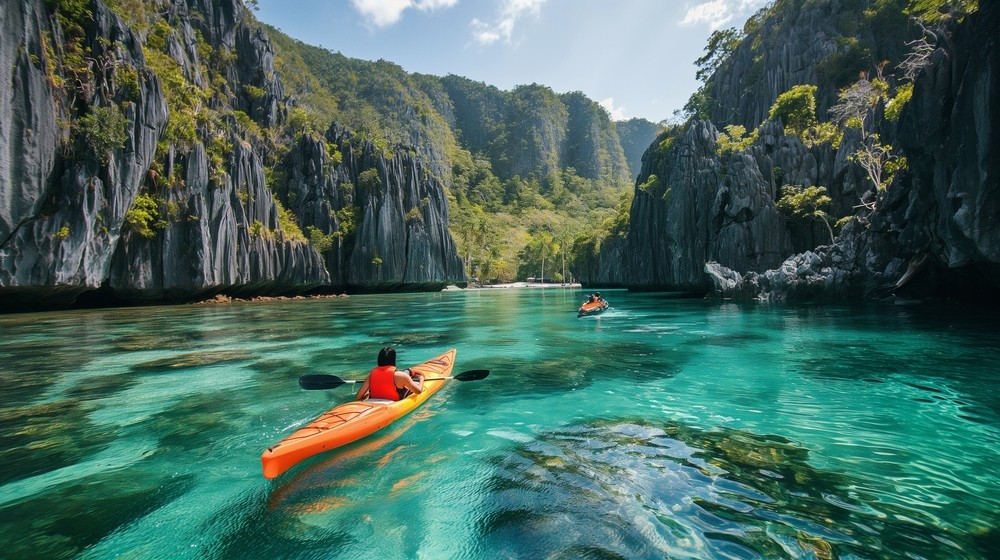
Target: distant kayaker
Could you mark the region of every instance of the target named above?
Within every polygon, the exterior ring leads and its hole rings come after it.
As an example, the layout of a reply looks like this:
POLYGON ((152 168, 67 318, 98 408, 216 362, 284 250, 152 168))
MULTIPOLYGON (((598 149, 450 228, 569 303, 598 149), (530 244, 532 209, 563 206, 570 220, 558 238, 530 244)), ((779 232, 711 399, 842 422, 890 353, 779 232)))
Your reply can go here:
POLYGON ((418 394, 422 392, 424 375, 420 373, 413 373, 410 369, 396 370, 396 351, 391 347, 384 347, 379 353, 377 360, 378 366, 372 369, 370 373, 363 382, 356 396, 357 400, 362 400, 366 398, 375 399, 386 399, 396 401, 411 393, 418 394))

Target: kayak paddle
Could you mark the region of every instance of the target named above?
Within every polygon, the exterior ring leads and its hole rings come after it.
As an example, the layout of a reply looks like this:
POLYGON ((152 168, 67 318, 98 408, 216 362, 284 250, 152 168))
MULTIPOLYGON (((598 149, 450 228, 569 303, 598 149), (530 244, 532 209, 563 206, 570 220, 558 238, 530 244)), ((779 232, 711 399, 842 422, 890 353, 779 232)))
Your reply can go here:
MULTIPOLYGON (((322 374, 313 374, 309 375, 305 375, 299 378, 299 383, 302 388, 308 390, 317 390, 332 389, 345 384, 363 383, 364 380, 346 380, 334 375, 322 374)), ((446 380, 453 379, 459 381, 467 381, 480 380, 485 378, 490 374, 489 370, 480 369, 462 372, 454 376, 430 378, 425 378, 424 381, 446 380)))

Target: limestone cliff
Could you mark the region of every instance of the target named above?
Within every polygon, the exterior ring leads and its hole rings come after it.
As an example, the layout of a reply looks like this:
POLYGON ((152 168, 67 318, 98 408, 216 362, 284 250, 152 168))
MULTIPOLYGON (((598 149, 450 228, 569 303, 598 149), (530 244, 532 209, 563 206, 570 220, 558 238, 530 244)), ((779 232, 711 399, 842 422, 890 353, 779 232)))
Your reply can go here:
POLYGON ((702 269, 706 261, 717 261, 733 269, 763 271, 780 263, 792 249, 789 237, 775 208, 773 180, 761 173, 755 158, 744 151, 721 156, 717 151, 718 132, 709 121, 694 121, 678 136, 663 135, 647 155, 633 203, 624 264, 630 288, 703 291, 707 285, 702 269))
POLYGON ((12 87, 0 89, 0 303, 4 305, 66 304, 82 292, 99 288, 109 277, 113 253, 122 241, 122 225, 152 162, 157 142, 167 122, 166 104, 157 77, 145 68, 140 38, 100 3, 93 6, 93 16, 85 25, 68 29, 40 2, 18 1, 5 3, 0 40, 0 60, 7 75, 12 77, 12 87), (118 107, 126 122, 122 144, 109 153, 95 153, 92 145, 64 123, 97 107, 118 107), (81 50, 100 66, 93 70, 76 68, 66 71, 68 56, 82 57, 81 50), (105 67, 132 69, 132 88, 126 92, 117 82, 119 75, 105 67))
MULTIPOLYGON (((803 143, 801 131, 793 135, 767 116, 779 93, 797 83, 817 83, 817 119, 824 120, 841 83, 841 72, 854 67, 850 55, 859 44, 873 68, 878 64, 872 53, 902 59, 919 26, 902 26, 890 3, 784 0, 748 26, 748 35, 705 85, 713 97, 712 120, 694 120, 672 136, 661 136, 646 152, 631 211, 627 243, 618 262, 602 252, 601 265, 625 269, 623 285, 646 289, 694 290, 732 297, 757 297, 770 299, 881 298, 894 293, 901 297, 984 297, 1000 287, 997 252, 1000 232, 997 161, 988 155, 996 148, 998 83, 997 8, 993 2, 930 33, 932 54, 914 78, 913 94, 897 122, 885 117, 886 104, 875 106, 861 129, 845 128, 838 143, 803 143), (774 211, 783 185, 823 187, 829 196, 824 217, 854 216, 832 240, 822 221, 796 222, 774 211), (859 147, 877 135, 909 163, 892 182, 877 190, 856 157, 859 147), (715 142, 724 124, 745 124, 755 132, 749 144, 729 152, 715 142), (790 12, 779 9, 800 3, 802 10, 790 12), (772 42, 761 30, 772 30, 772 42), (855 28, 848 21, 868 23, 855 28)), ((586 282, 608 275, 601 270, 586 282)))
POLYGON ((749 20, 744 28, 742 42, 708 79, 704 92, 711 100, 708 116, 720 128, 729 124, 740 124, 751 130, 766 120, 771 105, 778 96, 797 84, 817 84, 817 110, 822 116, 837 100, 838 90, 853 82, 860 72, 870 72, 874 64, 885 61, 890 69, 898 64, 907 51, 906 38, 912 38, 913 32, 901 7, 907 3, 893 0, 878 2, 867 0, 777 0, 749 20))
POLYGON ((913 97, 900 120, 898 143, 908 158, 910 173, 893 185, 872 220, 872 235, 866 249, 872 276, 888 271, 879 280, 898 284, 914 263, 926 262, 919 277, 908 276, 898 292, 909 296, 952 296, 963 291, 969 297, 995 299, 1000 283, 1000 160, 997 156, 1000 139, 1000 53, 1000 6, 995 2, 982 2, 979 12, 968 17, 955 32, 953 41, 943 37, 933 56, 933 64, 925 68, 915 85, 913 97))
POLYGON ((307 228, 313 228, 333 241, 323 254, 330 276, 330 287, 359 290, 440 289, 450 283, 459 283, 465 280, 463 267, 448 229, 448 208, 444 187, 412 152, 398 150, 388 156, 371 142, 357 140, 346 130, 334 124, 324 138, 302 137, 287 157, 285 168, 288 178, 279 192, 307 228), (340 162, 331 160, 325 142, 339 147, 340 162))
MULTIPOLYGON (((928 65, 916 77, 912 98, 904 109, 894 134, 898 148, 907 156, 908 168, 881 193, 870 193, 869 203, 840 234, 835 244, 791 256, 779 267, 747 281, 760 284, 756 296, 765 299, 831 299, 860 298, 913 301, 931 298, 996 302, 1000 277, 1000 165, 992 155, 1000 137, 1000 117, 995 100, 1000 93, 1000 50, 995 30, 1000 28, 1000 10, 995 3, 983 3, 979 11, 965 17, 954 29, 938 29, 928 65)), ((720 289, 717 275, 710 273, 715 289, 720 289)))
MULTIPOLYGON (((5 3, 0 21, 0 60, 14 87, 0 89, 0 310, 66 306, 82 300, 94 303, 188 301, 222 293, 241 296, 294 294, 323 289, 430 289, 465 280, 448 230, 444 187, 427 177, 419 160, 407 156, 379 157, 374 147, 359 143, 328 176, 345 178, 330 185, 358 184, 357 178, 370 168, 380 179, 380 190, 352 193, 349 201, 339 188, 312 191, 293 201, 288 195, 302 186, 282 183, 297 178, 273 171, 303 165, 300 176, 326 176, 312 167, 318 161, 286 146, 308 135, 288 114, 296 102, 286 96, 267 35, 238 0, 174 0, 123 10, 120 2, 58 3, 18 0, 5 3), (316 241, 336 231, 328 210, 357 204, 356 246, 320 252, 302 230, 316 225, 316 241)), ((331 143, 355 146, 345 132, 331 143)))

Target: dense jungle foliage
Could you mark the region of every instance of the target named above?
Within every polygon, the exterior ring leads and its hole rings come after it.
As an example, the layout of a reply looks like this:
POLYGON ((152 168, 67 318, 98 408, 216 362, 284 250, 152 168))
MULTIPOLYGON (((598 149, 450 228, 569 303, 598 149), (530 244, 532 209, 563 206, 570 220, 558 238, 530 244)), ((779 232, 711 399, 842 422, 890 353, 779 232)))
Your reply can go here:
POLYGON ((485 282, 505 282, 532 277, 561 282, 572 274, 564 265, 571 260, 574 241, 627 208, 635 169, 630 169, 622 145, 629 142, 632 166, 656 131, 656 125, 638 118, 626 123, 623 140, 604 108, 577 91, 561 95, 542 85, 532 84, 505 91, 454 75, 442 77, 407 73, 399 66, 383 60, 374 62, 352 59, 335 52, 302 43, 271 27, 267 31, 276 48, 276 65, 288 94, 298 102, 294 111, 303 111, 318 133, 335 120, 390 153, 396 149, 415 149, 449 188, 451 229, 470 277, 485 282))

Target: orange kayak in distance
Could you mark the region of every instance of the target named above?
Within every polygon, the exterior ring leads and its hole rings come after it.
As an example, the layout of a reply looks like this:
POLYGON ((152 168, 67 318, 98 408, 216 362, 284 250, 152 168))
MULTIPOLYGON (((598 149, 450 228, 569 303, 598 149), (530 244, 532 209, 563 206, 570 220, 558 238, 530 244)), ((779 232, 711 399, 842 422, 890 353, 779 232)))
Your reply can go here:
POLYGON ((586 302, 581 305, 578 311, 578 317, 598 314, 604 311, 609 307, 609 303, 605 300, 601 300, 592 302, 586 302))
MULTIPOLYGON (((445 385, 446 379, 425 381, 422 393, 410 395, 398 401, 371 399, 343 403, 333 408, 263 452, 261 458, 264 477, 273 479, 302 461, 317 454, 328 451, 358 440, 386 427, 396 420, 404 416, 425 402, 445 385)), ((424 374, 425 379, 451 376, 457 349, 452 349, 420 364, 409 367, 412 371, 424 374)))

